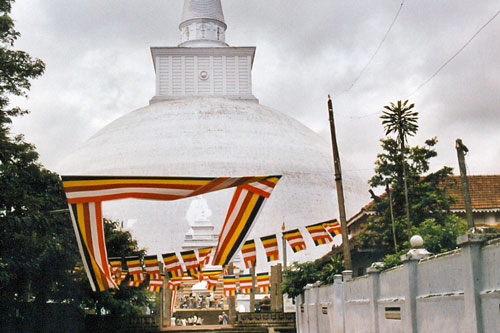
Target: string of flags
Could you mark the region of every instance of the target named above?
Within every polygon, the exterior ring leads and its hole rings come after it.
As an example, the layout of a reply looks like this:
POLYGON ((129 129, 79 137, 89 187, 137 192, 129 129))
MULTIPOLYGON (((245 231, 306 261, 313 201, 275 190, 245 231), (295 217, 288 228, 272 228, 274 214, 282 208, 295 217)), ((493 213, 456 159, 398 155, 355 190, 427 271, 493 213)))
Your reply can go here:
MULTIPOLYGON (((174 252, 162 255, 165 271, 168 278, 167 287, 175 293, 183 281, 196 279, 207 282, 207 288, 215 292, 220 276, 223 276, 224 294, 228 296, 234 296, 237 292, 247 294, 252 291, 252 275, 243 273, 238 276, 228 274, 226 270, 216 269, 205 270, 204 268, 213 262, 214 248, 209 247, 196 250, 182 251, 179 256, 174 252)), ((125 261, 128 271, 122 271, 122 258, 108 258, 112 278, 118 286, 128 278, 128 286, 137 287, 147 282, 148 291, 159 292, 163 285, 164 277, 161 273, 158 257, 154 255, 148 255, 143 258, 144 270, 139 257, 127 257, 125 261)), ((332 242, 334 236, 340 233, 340 223, 336 220, 331 220, 306 226, 306 228, 316 246, 332 242)), ((279 260, 279 248, 276 234, 259 238, 266 252, 266 257, 268 262, 279 260)), ((295 253, 306 249, 306 244, 300 230, 296 228, 288 231, 283 230, 283 236, 295 253)), ((241 249, 243 260, 247 269, 256 266, 257 253, 255 240, 246 240, 241 249)), ((256 285, 260 293, 268 293, 270 289, 269 272, 261 272, 256 275, 256 285)))

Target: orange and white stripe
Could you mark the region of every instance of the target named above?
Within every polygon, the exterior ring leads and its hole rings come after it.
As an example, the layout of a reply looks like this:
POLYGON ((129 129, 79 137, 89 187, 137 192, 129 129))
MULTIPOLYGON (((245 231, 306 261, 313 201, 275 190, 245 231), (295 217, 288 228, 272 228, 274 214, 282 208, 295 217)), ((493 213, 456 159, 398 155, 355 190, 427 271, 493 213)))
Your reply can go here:
POLYGON ((279 259, 279 251, 278 242, 276 236, 277 235, 269 235, 271 236, 260 237, 261 241, 266 253, 267 261, 269 262, 274 261, 279 259))
POLYGON ((294 229, 283 233, 284 238, 286 239, 293 250, 294 252, 298 252, 303 250, 306 249, 306 245, 304 240, 299 230, 300 229, 294 229))
POLYGON ((256 265, 256 254, 257 256, 255 242, 254 240, 249 240, 244 243, 244 244, 241 250, 243 258, 244 264, 245 262, 245 267, 248 269, 256 265))

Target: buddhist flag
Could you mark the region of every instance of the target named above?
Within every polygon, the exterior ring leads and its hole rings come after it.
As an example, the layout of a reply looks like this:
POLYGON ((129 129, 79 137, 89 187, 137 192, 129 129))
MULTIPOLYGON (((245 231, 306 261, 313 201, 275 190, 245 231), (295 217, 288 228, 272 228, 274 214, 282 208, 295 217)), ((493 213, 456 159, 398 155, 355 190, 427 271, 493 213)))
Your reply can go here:
POLYGON ((208 280, 208 277, 211 276, 217 276, 217 277, 222 274, 223 274, 222 270, 218 269, 216 270, 207 270, 203 271, 201 275, 202 275, 202 280, 208 280))
POLYGON ((258 273, 257 276, 257 284, 260 293, 269 293, 270 289, 270 283, 269 274, 268 272, 264 272, 262 273, 258 273))
POLYGON ((163 285, 164 278, 165 277, 160 275, 159 277, 154 279, 150 279, 149 284, 147 290, 151 292, 160 292, 163 285))
POLYGON ((216 255, 216 265, 222 263, 227 264, 238 250, 246 238, 259 212, 262 208, 264 199, 268 197, 281 176, 239 177, 235 178, 227 177, 134 177, 112 176, 62 176, 62 181, 68 204, 79 250, 92 290, 104 290, 118 287, 111 274, 108 262, 102 215, 102 202, 106 201, 129 198, 152 200, 174 200, 186 198, 234 187, 238 190, 235 193, 220 237, 216 255))
POLYGON ((167 288, 171 289, 172 290, 177 290, 181 284, 181 283, 183 279, 182 277, 174 277, 176 278, 169 279, 167 283, 167 288))
POLYGON ((306 249, 306 243, 304 242, 304 238, 302 238, 302 234, 300 233, 299 229, 292 229, 294 230, 287 231, 283 233, 283 236, 288 242, 292 248, 293 252, 298 252, 306 249))
POLYGON ((248 294, 251 293, 252 287, 252 275, 250 274, 239 275, 239 288, 240 292, 244 294, 248 294))
POLYGON ((269 198, 273 190, 281 176, 271 176, 263 178, 256 177, 253 181, 240 185, 236 189, 224 222, 219 238, 213 261, 213 265, 219 265, 223 266, 227 265, 241 248, 252 228, 254 223, 262 209, 267 198, 269 198))
POLYGON ((116 281, 117 285, 121 285, 121 284, 126 278, 128 273, 124 271, 123 270, 120 274, 120 276, 116 278, 116 281))
POLYGON ((164 265, 170 279, 180 277, 182 278, 183 274, 183 270, 180 262, 175 252, 173 253, 163 254, 162 257, 163 257, 164 265))
POLYGON ((244 243, 244 244, 241 251, 242 252, 243 260, 247 269, 256 265, 256 250, 255 241, 253 240, 249 240, 244 243))
POLYGON ((129 282, 129 286, 131 281, 133 281, 133 286, 138 287, 145 279, 141 262, 140 258, 136 256, 132 256, 134 257, 127 257, 126 260, 127 265, 129 273, 130 277, 131 275, 131 279, 129 282))
POLYGON ((202 248, 197 250, 198 252, 198 256, 199 264, 200 268, 203 268, 203 266, 208 265, 210 259, 210 255, 213 249, 212 247, 205 247, 207 248, 202 248))
POLYGON ((198 275, 198 260, 194 251, 195 250, 188 250, 190 251, 185 251, 181 252, 181 256, 185 266, 185 271, 187 275, 193 277, 197 277, 198 275))
POLYGON ((335 219, 333 220, 327 221, 322 223, 324 228, 329 232, 332 237, 341 233, 341 226, 339 222, 335 219))
POLYGON ((207 287, 210 291, 214 292, 218 283, 219 277, 219 275, 209 275, 207 278, 207 287))
POLYGON ((312 225, 306 227, 306 228, 310 234, 316 246, 325 244, 329 243, 333 240, 332 239, 329 234, 323 226, 323 223, 320 223, 312 225))
POLYGON ((160 278, 160 274, 161 274, 158 260, 157 255, 152 255, 148 256, 144 256, 144 262, 146 273, 150 275, 150 279, 153 280, 159 280, 160 278))
POLYGON ((271 236, 266 236, 260 238, 266 253, 268 263, 269 262, 274 261, 279 259, 279 253, 278 244, 277 240, 276 235, 269 235, 271 236))
POLYGON ((224 295, 227 297, 236 295, 236 279, 235 275, 227 275, 223 277, 224 285, 224 295))
POLYGON ((111 271, 112 277, 116 280, 121 277, 122 267, 122 259, 119 257, 112 257, 114 258, 109 258, 110 269, 111 271))

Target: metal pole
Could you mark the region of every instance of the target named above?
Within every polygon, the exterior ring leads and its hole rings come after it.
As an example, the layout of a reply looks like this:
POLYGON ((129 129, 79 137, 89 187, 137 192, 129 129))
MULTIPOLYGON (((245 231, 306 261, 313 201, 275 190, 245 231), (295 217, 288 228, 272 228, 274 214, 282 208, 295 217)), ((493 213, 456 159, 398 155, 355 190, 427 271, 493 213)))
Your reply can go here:
POLYGON ((343 189, 340 158, 339 156, 335 128, 333 112, 333 107, 332 102, 328 94, 328 108, 332 143, 333 157, 335 173, 335 178, 339 211, 341 226, 344 260, 346 270, 352 271, 352 266, 351 255, 349 245, 346 216, 345 209, 343 189))
POLYGON ((250 269, 250 273, 252 277, 252 287, 250 295, 250 299, 249 312, 255 312, 255 297, 257 284, 256 281, 256 273, 255 262, 250 269))
MULTIPOLYGON (((287 255, 286 240, 284 236, 284 234, 282 234, 282 240, 283 264, 283 269, 287 267, 287 255)), ((283 222, 282 228, 282 232, 286 231, 285 230, 285 223, 283 222)))
POLYGON ((463 144, 461 139, 456 139, 456 147, 461 178, 462 188, 462 192, 465 206, 468 229, 471 229, 475 227, 473 218, 470 191, 466 170, 465 160, 464 155, 468 152, 468 148, 463 144))

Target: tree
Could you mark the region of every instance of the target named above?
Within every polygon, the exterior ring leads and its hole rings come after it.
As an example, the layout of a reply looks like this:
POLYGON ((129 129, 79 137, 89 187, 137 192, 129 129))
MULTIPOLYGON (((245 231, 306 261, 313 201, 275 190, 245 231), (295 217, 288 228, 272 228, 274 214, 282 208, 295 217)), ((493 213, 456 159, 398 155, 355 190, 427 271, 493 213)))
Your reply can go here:
MULTIPOLYGON (((46 313, 45 309, 53 303, 72 304, 81 309, 89 308, 93 304, 107 304, 102 299, 111 295, 119 300, 125 313, 131 313, 146 304, 144 300, 145 290, 124 289, 118 292, 108 292, 98 296, 91 292, 88 281, 82 267, 63 189, 58 175, 44 168, 38 161, 38 154, 32 144, 26 142, 22 135, 12 136, 10 132, 10 126, 14 117, 25 115, 29 111, 10 105, 10 96, 26 96, 30 86, 30 80, 39 77, 44 71, 45 67, 43 61, 31 57, 25 52, 13 49, 14 43, 19 36, 10 15, 13 0, 0 0, 0 300, 0 327, 8 331, 10 326, 14 328, 10 331, 27 330, 26 326, 20 327, 11 324, 24 316, 42 320, 46 313), (94 303, 88 299, 95 299, 94 303)), ((113 228, 114 224, 107 222, 106 232, 111 244, 110 253, 119 256, 131 254, 143 254, 143 250, 136 250, 137 245, 127 233, 121 233, 113 228)), ((43 327, 36 328, 43 331, 43 327)))
POLYGON ((411 229, 410 210, 408 196, 407 176, 406 173, 405 145, 408 136, 412 136, 417 132, 418 128, 417 120, 418 118, 418 112, 414 111, 413 112, 414 104, 408 104, 408 99, 402 103, 400 99, 395 106, 391 101, 390 106, 383 106, 388 111, 383 111, 383 115, 381 116, 382 122, 386 131, 386 135, 393 133, 396 133, 398 142, 400 146, 400 159, 399 163, 403 174, 405 201, 405 205, 408 233, 408 240, 411 236, 411 229))
MULTIPOLYGON (((406 155, 408 191, 412 194, 409 198, 409 206, 413 213, 413 223, 410 230, 410 234, 420 234, 424 239, 426 248, 430 251, 438 253, 456 248, 456 238, 465 231, 465 224, 450 212, 450 205, 454 201, 439 184, 452 174, 452 169, 446 166, 435 172, 429 173, 430 165, 430 159, 438 155, 434 148, 437 143, 437 139, 433 138, 425 141, 425 146, 405 147, 404 155, 406 155)), ((390 266, 399 263, 399 256, 410 248, 405 223, 405 209, 403 209, 405 200, 404 181, 402 175, 400 161, 400 147, 399 142, 391 138, 381 139, 383 152, 378 155, 375 164, 375 175, 370 179, 369 184, 373 188, 389 184, 394 207, 395 235, 392 230, 389 199, 387 195, 382 196, 373 206, 376 214, 368 219, 368 224, 366 230, 356 238, 361 248, 377 248, 381 256, 387 256, 384 261, 390 266), (393 240, 394 236, 402 246, 398 252, 394 254, 393 240)))
POLYGON ((323 257, 314 261, 310 261, 302 263, 294 262, 289 266, 284 269, 283 276, 283 280, 281 286, 281 291, 289 297, 294 298, 302 293, 306 285, 318 282, 325 284, 329 284, 333 283, 333 276, 340 273, 344 270, 344 263, 341 254, 323 257))
MULTIPOLYGON (((125 282, 121 284, 119 290, 108 290, 101 292, 93 292, 88 281, 85 277, 80 280, 80 288, 82 291, 82 306, 91 312, 97 314, 110 314, 115 316, 128 317, 143 312, 147 307, 154 308, 154 303, 151 299, 151 293, 147 292, 146 287, 128 287, 125 282)), ((109 257, 120 257, 137 256, 143 258, 146 251, 142 248, 138 248, 137 242, 128 231, 119 231, 119 222, 104 219, 104 228, 107 248, 109 257)), ((82 275, 84 273, 82 268, 82 275)))

